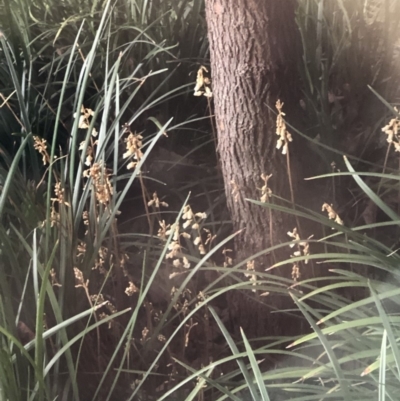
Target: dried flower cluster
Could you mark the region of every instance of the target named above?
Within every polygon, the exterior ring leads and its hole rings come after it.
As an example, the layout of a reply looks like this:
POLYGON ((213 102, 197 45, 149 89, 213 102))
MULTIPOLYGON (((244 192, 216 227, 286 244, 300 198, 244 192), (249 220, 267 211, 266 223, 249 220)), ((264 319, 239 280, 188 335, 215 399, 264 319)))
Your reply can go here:
MULTIPOLYGON (((190 268, 190 263, 185 255, 183 255, 181 242, 181 238, 192 239, 193 243, 198 249, 199 253, 203 256, 206 252, 206 246, 212 242, 215 237, 211 233, 208 229, 204 228, 201 230, 206 233, 206 240, 202 238, 200 225, 207 216, 205 213, 194 213, 189 205, 186 205, 183 212, 182 217, 184 221, 181 228, 179 224, 167 225, 164 220, 159 221, 158 237, 164 241, 166 241, 168 236, 172 234, 172 239, 168 247, 169 252, 166 256, 167 259, 173 259, 173 266, 176 268, 190 268), (195 234, 184 231, 190 228, 195 234)), ((169 276, 171 278, 177 274, 173 273, 169 276)))
POLYGON ((204 72, 208 73, 208 71, 206 67, 202 66, 201 65, 197 73, 196 84, 194 90, 194 96, 204 96, 210 98, 212 97, 212 92, 210 88, 211 83, 209 78, 204 76, 204 72))
POLYGON ((96 162, 88 169, 83 172, 83 176, 87 178, 91 179, 91 189, 95 192, 96 200, 101 204, 105 205, 109 205, 113 194, 113 188, 109 179, 110 175, 107 171, 107 169, 104 165, 102 160, 101 162, 96 162))
MULTIPOLYGON (((245 277, 249 278, 249 281, 253 284, 251 285, 256 286, 257 282, 257 276, 255 273, 255 263, 253 259, 252 261, 248 261, 246 265, 246 269, 248 273, 244 273, 245 277)), ((256 292, 256 288, 251 291, 256 292)))
POLYGON ((268 175, 267 175, 263 173, 261 174, 261 178, 264 182, 264 185, 260 188, 259 189, 261 193, 260 200, 265 203, 269 201, 267 200, 272 196, 272 192, 270 188, 268 186, 268 181, 272 176, 272 174, 268 175))
POLYGON ((53 267, 50 271, 51 286, 52 285, 54 287, 60 287, 62 286, 59 282, 57 278, 57 276, 56 272, 54 268, 53 267))
POLYGON ((80 287, 87 288, 88 286, 89 281, 87 280, 85 281, 84 279, 83 272, 79 269, 76 267, 74 267, 75 285, 76 288, 80 287))
POLYGON ((143 145, 143 136, 137 133, 133 133, 127 125, 124 128, 128 135, 125 139, 126 146, 126 150, 123 156, 124 159, 129 158, 133 158, 133 161, 129 162, 126 169, 134 169, 143 156, 141 149, 143 145))
POLYGON ((227 254, 232 252, 232 249, 228 249, 224 248, 222 252, 222 253, 224 257, 224 261, 223 266, 225 267, 232 266, 233 262, 233 259, 227 254))
POLYGON ((288 143, 293 141, 291 134, 287 131, 286 124, 284 120, 285 113, 281 112, 284 104, 279 99, 276 103, 276 107, 278 112, 276 123, 276 134, 279 136, 276 147, 278 150, 282 148, 282 153, 283 155, 287 154, 288 148, 288 143))
MULTIPOLYGON (((95 141, 93 142, 93 146, 88 145, 86 148, 86 158, 84 164, 87 166, 91 166, 92 163, 94 158, 94 148, 97 144, 99 142, 95 141)), ((85 141, 84 141, 80 143, 79 150, 84 150, 86 145, 85 141)))
MULTIPOLYGON (((174 305, 174 309, 183 313, 183 315, 186 315, 189 309, 189 302, 192 298, 192 293, 190 289, 189 288, 185 288, 179 295, 179 296, 174 305)), ((171 290, 171 298, 173 298, 178 290, 177 288, 173 287, 171 290)))
MULTIPOLYGON (((298 257, 302 255, 305 256, 304 263, 307 264, 309 259, 306 257, 310 255, 310 248, 309 241, 314 235, 309 236, 306 240, 301 240, 300 236, 296 227, 295 227, 292 232, 287 232, 287 235, 295 241, 300 241, 296 244, 290 244, 290 248, 297 246, 298 250, 294 251, 291 257, 298 257)), ((292 271, 292 280, 296 281, 300 278, 301 274, 298 262, 293 262, 292 271)))
POLYGON ((333 208, 332 205, 327 204, 329 203, 324 203, 322 206, 322 211, 326 211, 328 214, 328 218, 335 221, 335 223, 340 224, 338 225, 343 225, 343 221, 342 220, 333 208))
POLYGON ((157 195, 157 192, 154 192, 153 195, 152 199, 148 202, 148 206, 150 207, 153 206, 157 209, 161 208, 160 207, 160 206, 167 207, 169 206, 168 203, 164 202, 165 201, 160 201, 157 195))
MULTIPOLYGON (((69 203, 65 202, 65 197, 64 190, 61 186, 61 182, 56 182, 54 190, 55 194, 55 198, 51 198, 52 203, 50 213, 50 221, 51 227, 59 226, 60 222, 60 215, 55 206, 56 203, 63 204, 69 207, 69 203)), ((34 136, 34 149, 40 153, 42 157, 42 161, 44 165, 49 164, 50 160, 50 157, 47 151, 47 141, 44 139, 37 137, 39 136, 34 136)))
POLYGON ((139 290, 135 284, 131 281, 129 281, 129 285, 128 286, 125 290, 125 294, 128 296, 132 296, 139 291, 139 290))
POLYGON ((58 204, 58 210, 61 205, 70 206, 70 205, 65 199, 65 191, 62 187, 60 182, 56 182, 54 189, 55 197, 50 199, 52 203, 51 206, 50 216, 51 222, 51 227, 58 226, 59 226, 60 222, 60 215, 59 211, 56 210, 56 204, 58 204))
MULTIPOLYGON (((180 268, 182 267, 186 269, 190 268, 190 264, 186 256, 182 255, 182 249, 180 241, 181 236, 186 238, 190 238, 190 234, 183 232, 181 234, 179 226, 176 222, 170 227, 167 226, 167 230, 165 232, 166 235, 173 233, 172 239, 168 247, 169 252, 166 256, 167 259, 173 259, 173 266, 176 268, 180 268)), ((162 223, 165 227, 165 223, 163 220, 162 223)), ((160 239, 162 237, 159 235, 160 239)))
MULTIPOLYGON (((91 117, 94 116, 94 111, 88 108, 85 108, 82 104, 81 109, 79 116, 78 127, 78 128, 83 129, 89 129, 91 117)), ((97 130, 93 127, 92 130, 91 135, 95 138, 98 134, 97 130)), ((78 113, 74 113, 74 118, 78 117, 78 113)))
MULTIPOLYGON (((400 152, 400 138, 399 133, 400 125, 400 121, 399 116, 395 118, 391 119, 388 124, 384 127, 382 128, 382 132, 384 132, 387 136, 387 141, 389 144, 393 144, 396 152, 400 152)), ((398 112, 397 108, 395 108, 396 112, 398 112)))
POLYGON ((50 161, 50 157, 47 151, 47 141, 44 139, 37 136, 35 136, 33 137, 34 143, 34 149, 38 151, 41 155, 42 157, 42 161, 44 165, 48 164, 50 161))

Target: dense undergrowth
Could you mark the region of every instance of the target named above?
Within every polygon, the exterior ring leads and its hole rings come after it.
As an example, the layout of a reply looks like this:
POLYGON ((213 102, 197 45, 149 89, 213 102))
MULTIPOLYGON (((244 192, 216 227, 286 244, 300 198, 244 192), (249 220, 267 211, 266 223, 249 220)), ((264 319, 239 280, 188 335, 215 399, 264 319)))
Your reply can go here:
POLYGON ((52 2, 11 0, 0 7, 2 26, 0 64, 1 99, 0 230, 0 399, 8 400, 305 400, 396 400, 400 376, 400 305, 398 240, 399 212, 399 116, 395 104, 399 79, 396 68, 399 5, 388 0, 377 12, 368 1, 300 1, 297 17, 303 45, 303 131, 291 126, 294 138, 302 136, 321 161, 311 168, 330 189, 322 210, 298 205, 295 209, 260 200, 250 200, 263 207, 290 213, 319 227, 321 232, 304 240, 290 227, 287 242, 274 246, 287 250, 288 260, 278 262, 266 272, 251 272, 251 260, 231 260, 232 235, 224 202, 223 186, 216 162, 210 97, 193 95, 195 83, 206 84, 208 50, 202 1, 195 0, 90 2, 72 1, 52 2), (226 293, 240 290, 256 300, 274 293, 293 299, 293 310, 274 313, 289 313, 309 328, 307 336, 251 338, 241 330, 231 331, 226 293), (302 270, 325 268, 326 273, 302 281, 302 270), (291 279, 273 274, 276 268, 296 272, 291 279), (372 36, 381 52, 370 54, 372 36))

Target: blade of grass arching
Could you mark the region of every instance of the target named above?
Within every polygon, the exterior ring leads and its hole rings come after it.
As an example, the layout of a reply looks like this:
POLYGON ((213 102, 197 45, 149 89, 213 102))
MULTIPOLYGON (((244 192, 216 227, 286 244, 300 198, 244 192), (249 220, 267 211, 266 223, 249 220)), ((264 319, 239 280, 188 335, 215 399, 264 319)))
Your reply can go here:
MULTIPOLYGON (((56 253, 58 247, 58 243, 56 243, 48 261, 46 268, 41 277, 42 281, 41 287, 37 299, 36 318, 35 341, 36 345, 35 350, 35 361, 38 371, 41 375, 40 379, 44 380, 43 372, 44 368, 45 352, 43 335, 44 325, 45 304, 47 292, 48 279, 56 253)), ((33 259, 33 270, 37 278, 37 258, 36 229, 34 230, 33 259)), ((38 399, 43 400, 45 396, 43 389, 39 387, 38 399)), ((47 394, 45 398, 49 398, 47 394)))
POLYGON ((0 399, 5 400, 20 400, 22 396, 21 391, 21 387, 18 383, 15 372, 15 367, 12 362, 12 358, 8 349, 3 346, 0 350, 0 399))
MULTIPOLYGON (((321 324, 326 322, 334 318, 343 314, 344 315, 349 312, 353 310, 356 312, 363 309, 361 308, 374 302, 374 297, 369 297, 359 301, 353 302, 348 305, 342 308, 335 310, 320 320, 317 324, 321 324)), ((400 289, 395 289, 378 295, 378 299, 383 299, 397 297, 400 295, 400 289)))
POLYGON ((349 15, 345 6, 343 0, 338 0, 338 2, 339 6, 342 11, 346 22, 347 28, 349 35, 351 35, 352 31, 352 26, 351 24, 349 15))
POLYGON ((290 294, 292 298, 309 323, 322 344, 331 363, 334 371, 338 380, 343 398, 344 401, 352 401, 350 390, 339 363, 329 342, 323 332, 316 324, 312 318, 309 313, 309 307, 305 304, 299 301, 297 297, 292 293, 290 294))
MULTIPOLYGON (((370 327, 379 326, 382 322, 380 317, 373 316, 371 317, 356 319, 351 321, 347 321, 330 326, 320 330, 323 335, 339 334, 353 328, 363 328, 370 327)), ((304 336, 296 340, 287 347, 288 348, 307 342, 318 337, 317 333, 314 332, 304 336)), ((392 319, 393 323, 400 324, 400 318, 395 315, 392 319)))
POLYGON ((369 287, 373 298, 374 298, 377 309, 388 338, 395 361, 398 375, 400 376, 400 350, 395 339, 399 337, 399 333, 394 333, 390 322, 388 316, 385 311, 374 289, 369 282, 369 287))
POLYGON ((324 12, 324 0, 319 0, 318 3, 317 19, 316 36, 317 43, 316 52, 315 50, 316 57, 315 61, 318 68, 320 68, 321 64, 322 50, 323 45, 322 40, 322 31, 324 20, 323 16, 324 12))
POLYGON ((151 3, 150 6, 149 7, 148 1, 149 0, 142 0, 141 18, 141 24, 142 26, 146 26, 149 21, 147 19, 147 15, 150 10, 147 8, 150 7, 151 7, 151 3))
MULTIPOLYGON (((174 230, 172 230, 165 244, 146 286, 143 290, 141 287, 137 303, 130 320, 125 330, 121 340, 127 338, 129 342, 130 342, 139 312, 144 302, 148 292, 163 262, 168 251, 168 247, 172 240, 174 234, 174 230)), ((125 347, 123 356, 120 360, 119 366, 108 394, 106 401, 110 399, 115 386, 122 371, 122 368, 129 351, 129 347, 125 347)), ((108 366, 99 384, 93 399, 94 400, 100 389, 103 381, 113 360, 116 356, 120 346, 121 341, 116 348, 108 366)), ((190 197, 188 196, 181 209, 176 219, 175 223, 177 225, 184 211, 184 207, 190 197)), ((143 272, 142 283, 143 284, 145 268, 146 258, 144 258, 142 272, 143 272)), ((155 338, 159 337, 157 331, 152 333, 155 338)), ((147 372, 143 378, 143 382, 147 376, 147 372)), ((135 391, 139 391, 137 387, 135 391)))
POLYGON ((262 401, 270 401, 263 378, 263 377, 251 346, 247 339, 247 338, 242 328, 240 330, 246 350, 251 366, 257 384, 261 395, 262 401))
MULTIPOLYGON (((123 357, 119 360, 120 366, 116 368, 117 376, 118 376, 124 371, 122 367, 125 361, 126 356, 129 351, 130 346, 126 346, 126 344, 130 344, 132 337, 133 332, 136 323, 138 312, 142 304, 143 300, 142 293, 143 295, 144 279, 144 275, 143 273, 141 284, 139 290, 139 297, 135 308, 122 334, 118 343, 115 348, 113 353, 110 358, 108 364, 103 373, 96 390, 92 398, 92 401, 96 400, 97 396, 102 389, 103 384, 110 370, 114 368, 115 364, 114 362, 119 355, 123 346, 125 346, 123 357)), ((109 393, 107 399, 111 396, 113 392, 117 382, 118 378, 114 378, 114 380, 110 388, 109 393)), ((145 257, 143 263, 145 263, 146 259, 145 257)), ((142 270, 144 273, 144 265, 142 270)))
MULTIPOLYGON (((40 378, 40 375, 37 374, 37 368, 34 361, 31 356, 28 352, 26 348, 21 344, 17 338, 13 336, 10 332, 1 326, 0 327, 0 334, 3 334, 6 339, 16 347, 21 354, 30 364, 33 367, 34 371, 36 377, 40 378)), ((44 386, 44 382, 41 382, 40 385, 44 386)), ((14 356, 11 357, 14 358, 14 356)))
MULTIPOLYGON (((356 254, 336 253, 338 254, 332 253, 322 254, 313 254, 305 256, 294 257, 281 262, 276 263, 265 271, 269 271, 278 267, 286 265, 290 263, 290 261, 294 262, 308 260, 322 260, 318 263, 355 263, 364 264, 370 266, 374 266, 380 268, 384 268, 381 265, 381 261, 372 259, 371 256, 365 255, 356 254)), ((288 242, 290 243, 285 243, 287 246, 292 243, 288 242)))
MULTIPOLYGON (((220 329, 233 355, 237 356, 240 353, 234 341, 223 323, 213 308, 213 307, 209 306, 209 309, 220 329)), ((254 401, 258 400, 258 395, 252 379, 242 359, 238 357, 237 362, 254 401)))
POLYGON ((87 83, 89 79, 96 54, 96 49, 99 44, 102 33, 103 34, 106 21, 111 17, 108 13, 111 2, 111 0, 107 0, 100 23, 93 42, 90 52, 85 60, 83 69, 82 69, 80 78, 77 85, 77 93, 74 108, 76 115, 71 132, 72 140, 70 141, 69 152, 69 165, 67 171, 69 170, 69 179, 68 181, 71 188, 74 188, 75 184, 74 182, 75 162, 77 150, 78 133, 79 117, 81 112, 81 108, 83 104, 84 97, 86 93, 87 83))
POLYGON ((307 210, 307 212, 303 212, 292 208, 283 206, 270 202, 266 203, 252 199, 247 198, 246 201, 247 201, 265 208, 268 208, 295 216, 301 217, 306 219, 323 225, 331 228, 336 229, 341 232, 347 232, 351 233, 352 231, 346 227, 338 224, 319 213, 312 211, 307 210))
MULTIPOLYGON (((61 310, 52 286, 48 285, 47 288, 50 305, 51 305, 56 321, 59 325, 65 323, 63 317, 61 310)), ((20 242, 30 257, 33 259, 33 251, 27 242, 24 237, 15 226, 11 223, 10 225, 12 229, 16 234, 20 242)), ((72 356, 71 352, 67 352, 66 355, 67 365, 68 371, 71 377, 74 377, 75 370, 72 356)), ((79 395, 77 386, 76 382, 72 382, 73 393, 74 395, 74 400, 79 401, 79 395)), ((65 329, 60 331, 60 335, 63 345, 68 341, 68 337, 65 329)), ((44 270, 40 263, 41 262, 37 262, 37 268, 40 274, 42 274, 44 270)), ((26 349, 29 344, 32 348, 34 341, 27 344, 26 349)), ((44 340, 47 332, 51 331, 51 329, 42 335, 44 340)))
MULTIPOLYGON (((82 215, 85 207, 86 207, 88 199, 94 199, 90 197, 92 193, 91 188, 92 188, 91 183, 92 178, 89 178, 86 185, 82 185, 83 175, 83 171, 86 167, 85 160, 88 147, 93 138, 92 134, 97 117, 99 114, 102 107, 102 103, 99 103, 96 108, 89 127, 86 132, 86 135, 82 149, 80 159, 75 177, 74 188, 72 198, 72 208, 74 212, 74 232, 77 233, 82 222, 82 215)), ((91 203, 91 207, 94 208, 93 203, 91 203)), ((65 171, 64 167, 61 171, 65 171)))
POLYGON ((300 298, 299 301, 302 302, 309 298, 315 297, 315 296, 319 294, 323 294, 327 292, 342 288, 351 287, 349 288, 365 287, 368 285, 365 283, 361 283, 357 281, 346 281, 344 282, 340 282, 321 287, 314 290, 300 298))
MULTIPOLYGON (((135 389, 131 396, 127 401, 132 401, 139 390, 158 362, 161 357, 170 345, 171 342, 179 332, 181 334, 181 330, 194 314, 198 312, 202 307, 209 304, 212 300, 217 298, 222 295, 231 290, 241 289, 247 285, 242 282, 237 284, 226 287, 223 288, 210 295, 207 299, 197 303, 193 310, 187 313, 187 314, 182 320, 179 324, 174 331, 165 342, 162 348, 151 364, 138 385, 135 389)), ((166 392, 158 401, 164 400, 172 392, 166 392)), ((240 357, 244 356, 244 354, 241 354, 235 357, 240 357)), ((196 377, 199 375, 195 374, 191 379, 196 377)), ((205 371, 209 368, 207 367, 204 371, 205 371)))
POLYGON ((210 368, 207 372, 204 373, 204 375, 199 375, 196 386, 193 389, 190 393, 185 399, 185 401, 193 401, 196 397, 203 389, 208 377, 210 376, 214 368, 210 368))
POLYGON ((355 176, 353 175, 366 177, 381 178, 396 181, 400 181, 400 176, 399 176, 395 174, 379 173, 375 172, 355 172, 353 169, 353 172, 349 171, 350 172, 345 172, 329 173, 316 176, 309 177, 304 180, 311 180, 328 178, 332 178, 344 176, 355 176))
POLYGON ((367 85, 368 87, 379 100, 391 111, 394 116, 398 116, 399 114, 399 112, 395 110, 395 108, 383 97, 375 90, 369 85, 367 85))
MULTIPOLYGON (((228 288, 223 288, 211 295, 205 300, 198 303, 194 309, 192 310, 184 317, 170 337, 168 338, 163 347, 158 353, 158 354, 144 375, 138 386, 140 388, 159 360, 170 344, 175 335, 179 333, 182 328, 189 320, 189 319, 203 307, 208 304, 214 299, 226 293, 227 291, 240 289, 244 287, 245 283, 242 282, 231 286, 228 288)), ((227 357, 215 362, 210 363, 207 367, 200 369, 193 374, 186 378, 172 389, 163 394, 157 401, 162 401, 166 399, 180 387, 196 378, 200 374, 205 372, 212 366, 217 366, 246 356, 246 353, 240 353, 240 354, 227 357)), ((136 388, 135 391, 127 401, 132 401, 138 390, 136 388)))
MULTIPOLYGON (((113 193, 116 194, 117 192, 117 180, 115 179, 118 175, 118 171, 119 149, 119 128, 122 124, 118 118, 116 118, 117 125, 115 125, 114 132, 113 156, 113 176, 115 177, 112 182, 113 186, 113 193)), ((120 84, 119 75, 117 75, 116 82, 116 88, 115 105, 114 103, 115 109, 115 116, 119 116, 120 112, 120 84)), ((114 209, 115 207, 115 197, 112 197, 112 203, 111 208, 114 209)))
MULTIPOLYGON (((18 100, 23 125, 24 126, 20 128, 24 131, 25 135, 29 135, 32 131, 26 107, 24 100, 24 95, 11 57, 8 46, 3 34, 0 31, 0 42, 2 45, 3 50, 12 79, 18 100)), ((37 153, 33 146, 33 141, 30 135, 28 143, 29 144, 30 162, 30 166, 35 176, 35 178, 38 182, 39 176, 39 166, 38 162, 37 153)))
POLYGON ((113 67, 114 71, 108 86, 106 81, 105 83, 104 96, 104 105, 101 122, 100 128, 98 136, 98 143, 97 148, 96 160, 104 159, 104 148, 105 144, 104 143, 106 138, 107 122, 109 118, 109 114, 111 110, 111 103, 114 90, 115 83, 117 79, 118 75, 118 71, 122 56, 121 52, 118 57, 116 62, 113 67))
MULTIPOLYGON (((179 287, 175 292, 167 308, 163 314, 158 324, 155 329, 153 334, 157 337, 166 321, 170 318, 170 314, 177 302, 180 296, 194 276, 202 266, 216 251, 222 247, 227 243, 235 238, 238 233, 234 233, 229 236, 219 243, 200 260, 198 262, 190 271, 179 287)), ((180 220, 176 220, 177 222, 180 220)), ((169 237, 169 241, 171 240, 169 237)), ((243 284, 246 285, 246 283, 243 284)))
MULTIPOLYGON (((89 316, 102 307, 107 304, 107 301, 104 302, 77 314, 57 324, 44 332, 42 337, 44 341, 45 340, 56 334, 67 327, 80 320, 84 318, 89 316)), ((35 347, 36 341, 32 340, 23 347, 28 351, 35 347)), ((67 339, 66 343, 69 341, 67 339)))
MULTIPOLYGON (((183 367, 188 371, 195 375, 197 375, 202 378, 206 382, 212 386, 220 391, 221 393, 226 395, 230 400, 237 401, 243 401, 237 397, 227 389, 227 388, 203 373, 200 372, 179 360, 175 358, 172 358, 175 362, 183 367)), ((215 364, 211 364, 207 367, 211 372, 215 369, 216 365, 215 364)), ((172 394, 174 391, 173 389, 172 394)))
POLYGON ((102 243, 107 234, 114 219, 119 210, 120 207, 134 180, 140 172, 144 162, 161 136, 165 133, 172 120, 172 118, 167 121, 167 122, 152 140, 141 159, 137 164, 130 178, 116 201, 115 208, 111 211, 110 216, 105 215, 102 220, 106 221, 101 221, 100 226, 102 229, 101 233, 95 245, 99 247, 102 243))
MULTIPOLYGON (((64 205, 59 205, 59 229, 53 234, 51 226, 47 232, 47 237, 54 241, 56 238, 60 240, 58 269, 57 273, 59 282, 62 284, 58 289, 57 294, 57 308, 64 313, 69 314, 68 307, 71 302, 69 302, 68 297, 72 293, 68 291, 68 277, 70 277, 73 271, 70 265, 71 251, 74 235, 69 230, 71 224, 73 209, 64 205), (54 234, 54 240, 52 237, 54 234)), ((60 158, 59 177, 60 188, 66 188, 66 182, 65 184, 66 175, 63 174, 66 168, 65 160, 60 158)), ((57 339, 57 347, 59 344, 58 337, 57 339)), ((50 223, 51 221, 51 215, 50 217, 50 223)))
MULTIPOLYGON (((84 337, 88 333, 93 330, 97 328, 101 325, 110 321, 130 311, 131 307, 107 316, 100 320, 87 327, 62 346, 49 361, 45 367, 44 372, 44 377, 48 374, 53 366, 54 366, 64 353, 72 347, 72 345, 84 337)), ((85 312, 85 317, 88 313, 93 313, 95 309, 94 308, 85 312)), ((96 308, 100 308, 101 307, 108 303, 106 302, 98 305, 96 308)), ((52 334, 54 334, 58 331, 54 330, 52 334)))
POLYGON ((32 273, 33 288, 35 299, 37 302, 39 298, 39 281, 38 264, 37 245, 36 228, 33 233, 32 257, 32 268, 33 266, 32 273))
POLYGON ((162 103, 162 101, 171 100, 172 98, 171 94, 178 93, 182 90, 186 88, 192 87, 193 83, 181 85, 180 87, 174 88, 168 92, 160 96, 156 100, 150 101, 164 86, 170 78, 174 73, 174 71, 172 71, 148 97, 140 108, 140 109, 128 122, 129 126, 139 115, 153 107, 162 103))
MULTIPOLYGON (((375 194, 365 183, 357 173, 353 177, 357 183, 364 192, 387 216, 393 220, 399 220, 400 218, 393 210, 382 201, 380 197, 375 194)), ((356 173, 348 160, 346 156, 344 156, 344 160, 347 167, 350 172, 356 173)))
MULTIPOLYGON (((112 133, 116 128, 120 129, 119 122, 124 116, 126 111, 141 88, 144 82, 150 77, 168 71, 165 69, 152 72, 149 73, 146 77, 141 79, 141 81, 134 90, 123 86, 120 91, 123 92, 129 91, 130 95, 120 109, 119 113, 115 119, 110 125, 108 132, 106 136, 107 140, 112 137, 112 133)), ((157 91, 164 87, 160 84, 145 100, 129 120, 127 124, 132 125, 134 121, 138 119, 143 113, 155 106, 167 97, 173 93, 175 93, 190 85, 185 85, 174 89, 162 96, 150 102, 150 99, 154 97, 157 91)), ((108 159, 113 150, 111 146, 106 149, 106 154, 105 158, 108 159)), ((135 73, 140 70, 137 67, 135 71, 131 76, 124 80, 135 79, 135 73)), ((172 71, 162 83, 166 83, 174 73, 172 71)), ((121 140, 124 131, 122 129, 120 136, 121 140)))
POLYGON ((32 134, 28 134, 24 139, 15 155, 9 170, 1 192, 0 199, 0 221, 1 221, 6 202, 8 198, 8 194, 13 183, 14 177, 18 169, 18 165, 21 157, 25 149, 25 147, 32 138, 32 134))
MULTIPOLYGON (((194 369, 186 365, 181 361, 180 361, 175 358, 171 358, 175 361, 180 365, 188 369, 192 374, 186 376, 182 381, 178 383, 173 387, 167 390, 162 396, 156 400, 159 401, 169 400, 171 395, 174 395, 181 388, 186 384, 191 382, 201 376, 210 369, 215 369, 215 367, 225 364, 225 363, 235 361, 237 357, 235 356, 228 356, 214 362, 212 362, 208 365, 197 370, 194 369)), ((229 390, 225 389, 220 391, 229 397, 231 393, 235 401, 242 401, 236 399, 234 395, 229 391, 229 390)), ((238 356, 244 357, 247 355, 244 353, 242 353, 238 356)), ((207 381, 212 382, 212 379, 208 378, 207 377, 207 381)))
MULTIPOLYGON (((379 359, 367 366, 361 374, 362 377, 369 375, 377 369, 379 369, 381 364, 381 360, 379 359)), ((391 365, 394 361, 395 362, 394 356, 393 354, 390 354, 386 355, 386 365, 390 370, 391 368, 390 364, 391 365)), ((375 356, 379 358, 379 351, 375 351, 375 356)), ((398 377, 394 375, 396 378, 398 377)))
MULTIPOLYGON (((376 167, 376 163, 369 162, 358 157, 348 154, 347 154, 341 150, 339 150, 325 144, 321 141, 316 140, 311 138, 289 123, 289 122, 285 121, 287 126, 294 132, 317 148, 319 148, 324 149, 328 151, 332 154, 342 157, 343 157, 344 154, 348 159, 356 161, 361 162, 368 166, 376 167)), ((275 112, 275 111, 271 109, 271 110, 275 112)))
MULTIPOLYGON (((68 84, 72 69, 75 52, 83 28, 84 22, 82 22, 76 35, 75 40, 71 49, 63 80, 58 103, 52 140, 52 144, 50 154, 50 159, 52 162, 55 158, 55 152, 57 144, 57 140, 61 118, 61 114, 64 107, 63 105, 68 84)), ((51 212, 51 203, 53 179, 53 163, 50 163, 48 175, 46 205, 46 224, 45 257, 46 259, 49 252, 49 248, 51 224, 51 220, 50 216, 51 212)))
POLYGON ((385 401, 385 394, 386 396, 385 386, 386 380, 385 382, 386 376, 386 350, 387 338, 387 334, 386 330, 384 330, 382 338, 382 342, 380 356, 379 378, 378 401, 385 401))

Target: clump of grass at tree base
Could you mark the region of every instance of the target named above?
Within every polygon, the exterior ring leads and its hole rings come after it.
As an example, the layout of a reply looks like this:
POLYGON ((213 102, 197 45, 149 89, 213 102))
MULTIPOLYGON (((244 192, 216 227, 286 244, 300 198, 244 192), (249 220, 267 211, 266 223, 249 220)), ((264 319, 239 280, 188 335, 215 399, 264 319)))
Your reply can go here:
MULTIPOLYGON (((373 400, 396 399, 399 382, 399 323, 398 310, 400 298, 397 249, 385 245, 373 236, 374 229, 397 227, 400 220, 394 211, 368 187, 362 177, 371 173, 357 173, 345 157, 348 172, 332 174, 315 178, 326 178, 350 175, 364 192, 387 216, 389 220, 348 228, 332 209, 326 218, 319 213, 299 207, 295 210, 289 207, 257 201, 252 201, 260 206, 287 213, 295 214, 299 218, 311 220, 326 228, 330 234, 320 239, 296 240, 266 250, 233 267, 231 271, 246 275, 248 271, 239 269, 264 253, 285 246, 291 254, 290 247, 310 242, 312 248, 321 244, 326 251, 319 253, 295 254, 288 260, 277 263, 268 270, 300 265, 300 272, 306 270, 308 261, 317 261, 320 266, 329 265, 329 275, 295 282, 278 278, 267 273, 256 273, 256 280, 250 279, 251 287, 247 291, 255 291, 260 294, 271 293, 280 288, 294 300, 294 309, 290 312, 303 315, 310 326, 311 334, 294 339, 286 338, 268 338, 248 340, 242 330, 243 343, 237 344, 211 305, 209 309, 225 338, 232 355, 213 362, 196 371, 185 365, 191 375, 164 394, 159 400, 169 399, 177 389, 195 379, 199 381, 188 398, 201 392, 204 399, 221 400, 287 400, 306 401, 315 399, 344 400, 373 400), (282 357, 276 367, 267 371, 261 370, 262 362, 272 355, 282 357), (234 359, 240 367, 223 375, 218 369, 234 359), (286 350, 282 350, 281 345, 286 345, 286 350)), ((371 174, 378 179, 395 182, 398 187, 399 176, 390 174, 371 174)), ((244 278, 237 277, 238 284, 244 278)))

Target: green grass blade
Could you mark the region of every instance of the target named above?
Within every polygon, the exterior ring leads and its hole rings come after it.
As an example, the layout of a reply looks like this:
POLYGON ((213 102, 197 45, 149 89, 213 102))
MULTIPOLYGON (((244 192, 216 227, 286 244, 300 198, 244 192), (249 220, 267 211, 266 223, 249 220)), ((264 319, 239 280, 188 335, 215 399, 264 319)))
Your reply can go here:
MULTIPOLYGON (((240 353, 235 343, 230 334, 221 320, 213 308, 209 305, 209 309, 224 336, 225 339, 233 355, 236 356, 240 353)), ((258 395, 252 379, 242 359, 240 357, 236 360, 252 396, 254 401, 258 400, 258 395)))
POLYGON ((375 304, 377 308, 388 338, 395 361, 396 364, 398 377, 400 377, 400 351, 396 339, 399 338, 399 333, 394 333, 393 329, 388 316, 385 311, 371 283, 369 283, 369 287, 372 295, 375 301, 375 304))
POLYGON ((380 357, 379 377, 379 381, 378 400, 381 401, 385 401, 385 397, 386 393, 385 389, 386 375, 386 357, 387 333, 385 329, 382 337, 382 341, 380 357))
POLYGON ((263 377, 256 359, 253 351, 242 328, 240 328, 241 333, 246 350, 255 378, 257 384, 261 395, 262 401, 270 401, 263 378, 263 377))
POLYGON ((28 134, 24 139, 21 144, 13 160, 8 173, 1 192, 0 199, 0 220, 1 220, 7 200, 9 191, 13 184, 14 177, 17 172, 20 159, 25 149, 25 147, 32 138, 32 134, 28 134))
POLYGON ((365 183, 355 171, 346 157, 344 157, 345 164, 350 172, 355 174, 353 175, 354 179, 360 187, 371 200, 390 218, 394 221, 400 220, 400 218, 393 210, 382 201, 380 197, 373 192, 365 183))
POLYGON ((329 359, 332 365, 334 371, 338 380, 340 386, 340 390, 344 401, 352 401, 352 399, 349 387, 347 381, 344 376, 343 372, 337 359, 332 348, 323 332, 316 324, 312 318, 309 313, 309 309, 306 305, 299 301, 297 297, 292 293, 291 294, 292 298, 305 317, 319 339, 324 348, 329 359))

